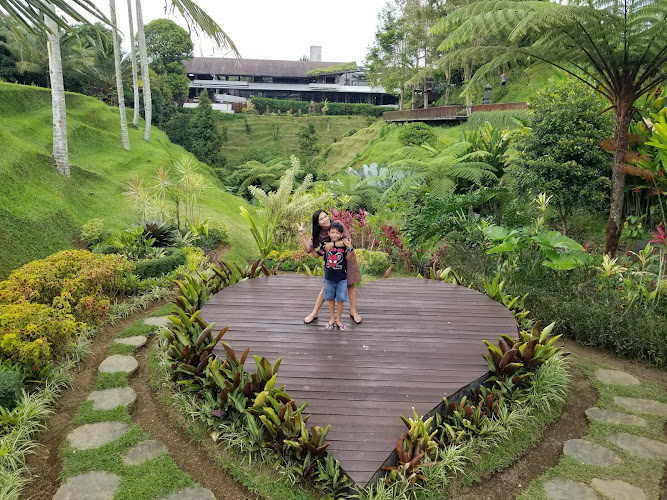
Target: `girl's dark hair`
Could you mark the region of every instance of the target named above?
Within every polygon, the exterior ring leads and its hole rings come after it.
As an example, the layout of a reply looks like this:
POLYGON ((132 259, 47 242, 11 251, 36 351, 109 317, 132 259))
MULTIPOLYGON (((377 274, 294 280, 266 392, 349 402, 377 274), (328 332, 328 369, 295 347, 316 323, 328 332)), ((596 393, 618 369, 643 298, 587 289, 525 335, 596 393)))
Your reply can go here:
POLYGON ((312 220, 312 242, 313 248, 317 249, 320 244, 319 237, 320 234, 319 217, 321 213, 326 212, 323 210, 317 210, 313 213, 312 220))
POLYGON ((342 235, 344 232, 344 227, 342 223, 335 221, 337 222, 332 222, 329 228, 329 230, 333 229, 338 230, 342 235))

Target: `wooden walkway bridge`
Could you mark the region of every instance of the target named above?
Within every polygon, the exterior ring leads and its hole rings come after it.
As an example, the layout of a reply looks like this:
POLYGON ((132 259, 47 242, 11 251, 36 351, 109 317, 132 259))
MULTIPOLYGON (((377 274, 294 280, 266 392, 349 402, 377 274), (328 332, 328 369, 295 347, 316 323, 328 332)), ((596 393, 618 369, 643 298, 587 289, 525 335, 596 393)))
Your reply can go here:
POLYGON ((434 107, 410 110, 396 111, 391 111, 383 113, 383 120, 390 122, 432 121, 439 122, 453 121, 457 122, 466 121, 469 115, 475 112, 488 111, 526 110, 528 107, 528 102, 516 102, 514 103, 504 103, 475 105, 467 107, 454 105, 434 107))
MULTIPOLYGON (((362 286, 358 292, 359 311, 363 316, 363 323, 357 326, 349 319, 349 304, 345 308, 344 323, 348 325, 348 332, 326 331, 324 326, 328 319, 327 303, 320 311, 319 320, 307 325, 302 320, 309 313, 322 285, 322 278, 297 275, 282 275, 250 279, 220 291, 203 308, 201 315, 206 321, 230 328, 223 338, 238 352, 251 346, 251 355, 267 356, 272 362, 279 357, 283 358, 277 381, 298 402, 309 401, 310 425, 332 426, 328 435, 329 451, 358 485, 365 486, 392 452, 399 437, 407 430, 398 416, 411 414, 412 406, 422 416, 442 402, 442 396, 450 396, 488 372, 481 354, 487 352, 482 339, 496 339, 501 333, 516 336, 517 326, 512 314, 499 303, 473 290, 438 281, 413 278, 398 278, 378 280, 362 286)), ((215 354, 225 355, 220 347, 215 354)))

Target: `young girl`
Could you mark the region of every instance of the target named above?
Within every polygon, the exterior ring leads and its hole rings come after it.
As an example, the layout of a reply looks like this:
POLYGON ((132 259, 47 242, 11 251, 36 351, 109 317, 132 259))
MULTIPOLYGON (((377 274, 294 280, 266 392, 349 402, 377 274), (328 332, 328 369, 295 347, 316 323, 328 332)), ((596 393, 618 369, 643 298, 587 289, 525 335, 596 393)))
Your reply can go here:
MULTIPOLYGON (((312 222, 312 239, 308 240, 305 235, 304 224, 299 224, 298 229, 299 235, 305 251, 310 253, 318 257, 317 251, 322 243, 330 243, 330 238, 328 233, 331 221, 326 212, 322 210, 318 210, 313 213, 312 222)), ((361 275, 355 254, 353 252, 348 263, 347 282, 348 296, 350 304, 350 317, 358 324, 362 323, 362 318, 357 311, 356 306, 356 295, 355 284, 361 282, 361 275)), ((304 318, 304 323, 311 323, 317 319, 319 310, 324 302, 324 288, 322 288, 311 313, 304 318)), ((344 230, 344 240, 352 240, 346 227, 344 230)))

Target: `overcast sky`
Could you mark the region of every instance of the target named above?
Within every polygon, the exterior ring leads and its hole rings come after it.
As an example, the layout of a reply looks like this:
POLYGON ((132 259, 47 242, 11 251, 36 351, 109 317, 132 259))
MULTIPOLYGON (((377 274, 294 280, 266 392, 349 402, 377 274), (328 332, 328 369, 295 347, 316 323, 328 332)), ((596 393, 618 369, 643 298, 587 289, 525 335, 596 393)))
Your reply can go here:
MULTIPOLYGON (((302 55, 310 56, 309 45, 322 45, 322 59, 326 61, 363 63, 378 23, 377 17, 388 0, 341 0, 333 1, 311 0, 294 0, 282 2, 264 0, 240 1, 196 0, 198 4, 218 23, 234 42, 242 57, 250 59, 271 59, 298 60, 302 55)), ((142 0, 142 10, 145 24, 154 19, 166 17, 186 26, 177 14, 164 13, 165 0, 142 0)), ((193 32, 192 38, 195 45, 195 56, 222 56, 220 51, 214 52, 211 43, 205 39, 200 41, 193 32)), ((116 0, 116 5, 119 29, 126 35, 128 31, 127 2, 123 0, 116 0)), ((108 16, 108 2, 95 2, 98 7, 108 16)))

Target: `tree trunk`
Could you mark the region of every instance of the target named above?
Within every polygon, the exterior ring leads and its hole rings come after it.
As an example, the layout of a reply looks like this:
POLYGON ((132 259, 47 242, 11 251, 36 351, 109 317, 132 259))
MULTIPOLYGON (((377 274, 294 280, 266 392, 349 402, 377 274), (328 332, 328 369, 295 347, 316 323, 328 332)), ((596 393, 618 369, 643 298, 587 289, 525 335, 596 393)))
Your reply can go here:
POLYGON ((446 79, 445 100, 445 105, 449 105, 450 101, 450 96, 451 74, 451 66, 448 66, 446 70, 446 79))
POLYGON ((129 28, 130 53, 132 68, 133 84, 134 106, 134 112, 132 124, 134 128, 138 128, 139 113, 140 107, 140 101, 138 85, 137 68, 134 31, 132 9, 132 0, 127 0, 129 28))
MULTIPOLYGON (((70 169, 68 157, 68 148, 66 118, 66 107, 64 85, 63 80, 59 30, 57 23, 48 16, 44 16, 46 25, 49 30, 47 33, 47 47, 49 62, 49 77, 51 85, 52 108, 53 122, 53 156, 57 169, 64 175, 70 177, 70 169)), ((47 5, 49 9, 55 12, 55 7, 50 1, 47 5)))
POLYGON ((620 99, 615 107, 616 117, 614 136, 615 149, 614 156, 614 163, 611 182, 610 209, 610 213, 606 228, 606 238, 605 253, 611 256, 614 256, 618 248, 620 238, 623 225, 623 212, 624 192, 626 175, 622 168, 627 151, 629 139, 629 132, 628 132, 632 114, 630 108, 635 100, 630 98, 628 99, 620 99))
POLYGON ((142 13, 141 8, 141 0, 136 0, 137 33, 138 37, 141 66, 142 81, 144 102, 144 110, 145 126, 144 139, 150 142, 152 113, 152 106, 150 86, 148 61, 142 13))
POLYGON ((404 108, 404 89, 402 85, 400 89, 399 104, 399 111, 402 111, 404 108))
POLYGON ((428 108, 428 99, 427 82, 427 78, 425 77, 423 81, 423 95, 424 105, 424 109, 428 108))
MULTIPOLYGON (((466 63, 464 69, 464 81, 466 84, 470 81, 472 74, 472 63, 466 63)), ((472 98, 470 92, 466 92, 466 106, 468 109, 468 115, 470 114, 470 110, 472 105, 472 98)))
POLYGON ((109 0, 110 10, 110 18, 112 25, 112 33, 114 49, 114 58, 116 78, 116 84, 120 117, 122 141, 122 145, 123 149, 130 150, 127 122, 121 67, 120 47, 117 26, 115 0, 109 0))
POLYGON ((415 108, 415 101, 416 97, 415 94, 416 88, 415 90, 415 85, 411 85, 411 110, 415 108))

